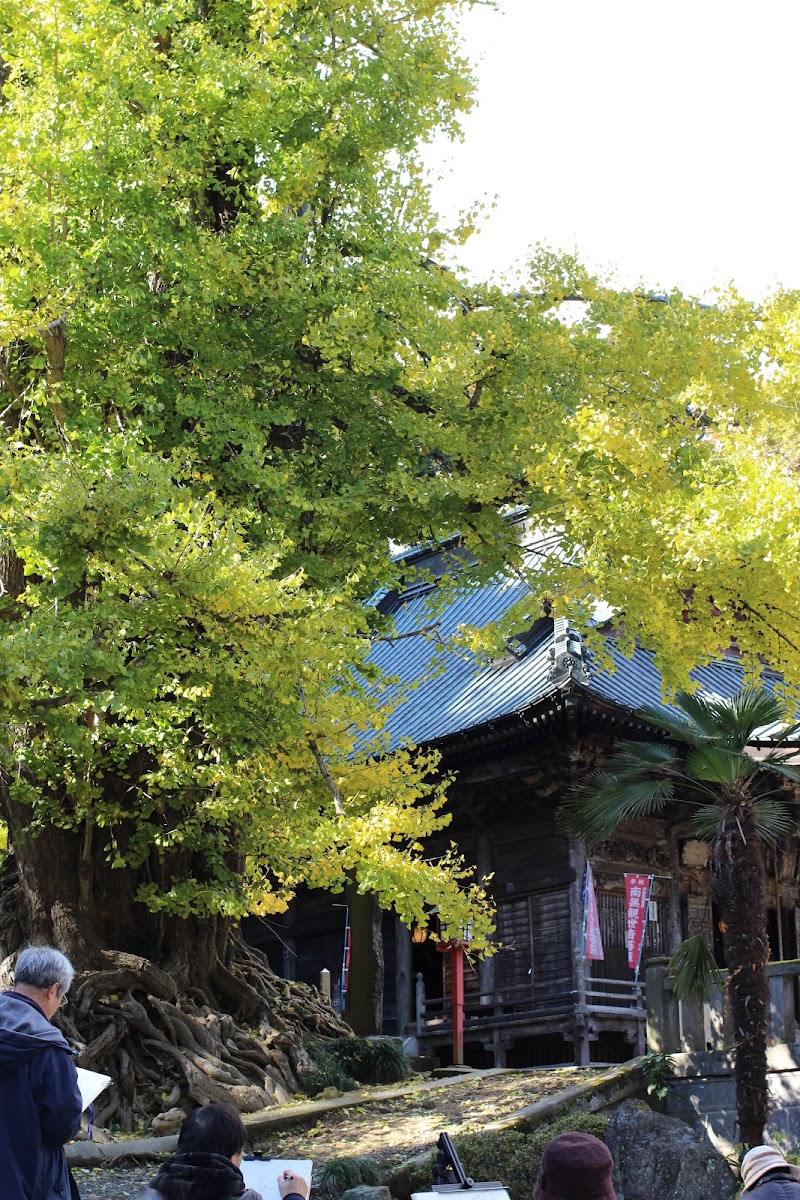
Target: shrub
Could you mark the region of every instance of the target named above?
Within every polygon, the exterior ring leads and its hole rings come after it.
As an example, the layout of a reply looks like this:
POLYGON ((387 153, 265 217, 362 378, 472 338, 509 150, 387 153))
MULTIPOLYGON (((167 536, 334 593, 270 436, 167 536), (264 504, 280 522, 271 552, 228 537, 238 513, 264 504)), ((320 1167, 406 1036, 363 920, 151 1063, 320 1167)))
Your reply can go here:
MULTIPOLYGON (((571 1130, 589 1133, 603 1140, 608 1126, 608 1116, 583 1112, 576 1112, 529 1132, 513 1129, 460 1134, 453 1135, 453 1141, 465 1172, 477 1182, 501 1181, 508 1190, 513 1200, 528 1200, 538 1173, 543 1152, 549 1141, 559 1133, 571 1130)), ((430 1191, 435 1152, 425 1164, 414 1165, 409 1172, 413 1191, 430 1191)))
POLYGON ((339 1158, 331 1160, 326 1164, 316 1185, 316 1189, 321 1197, 338 1197, 351 1188, 364 1184, 373 1185, 384 1182, 384 1173, 376 1161, 368 1157, 354 1157, 348 1158, 339 1158))
POLYGON ((648 1095, 658 1101, 664 1101, 669 1094, 674 1094, 674 1090, 670 1086, 669 1081, 674 1078, 676 1072, 674 1059, 670 1054, 650 1052, 643 1059, 641 1068, 648 1095))
POLYGON ((327 1087, 332 1086, 343 1092, 355 1090, 358 1086, 357 1080, 346 1072, 337 1058, 321 1047, 307 1046, 314 1065, 312 1070, 300 1075, 300 1083, 303 1090, 306 1094, 313 1097, 327 1087))
POLYGON ((301 1077, 301 1085, 308 1095, 316 1095, 326 1087, 333 1086, 342 1091, 352 1091, 360 1084, 377 1084, 401 1081, 410 1075, 410 1060, 398 1043, 389 1039, 372 1039, 353 1037, 323 1043, 317 1042, 307 1043, 306 1047, 314 1064, 314 1069, 301 1077))
POLYGON ((388 1038, 374 1039, 355 1037, 334 1043, 335 1054, 345 1070, 362 1084, 383 1084, 401 1081, 409 1077, 411 1073, 410 1059, 399 1043, 388 1038))

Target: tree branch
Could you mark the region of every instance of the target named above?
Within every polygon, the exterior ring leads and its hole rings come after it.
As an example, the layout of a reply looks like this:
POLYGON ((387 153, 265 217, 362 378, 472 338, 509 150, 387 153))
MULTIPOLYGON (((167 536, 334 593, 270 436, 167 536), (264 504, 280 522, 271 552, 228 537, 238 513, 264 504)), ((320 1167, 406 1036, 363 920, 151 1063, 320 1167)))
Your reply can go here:
MULTIPOLYGON (((340 816, 344 816, 344 806, 341 794, 320 751, 315 738, 309 734, 307 738, 308 744, 320 772, 333 798, 335 812, 340 816)), ((302 686, 298 680, 296 690, 301 702, 303 716, 308 717, 308 712, 306 698, 302 686)))
POLYGON ((743 601, 742 607, 760 621, 781 640, 785 641, 793 650, 800 651, 800 648, 777 627, 767 620, 762 614, 747 603, 743 601))

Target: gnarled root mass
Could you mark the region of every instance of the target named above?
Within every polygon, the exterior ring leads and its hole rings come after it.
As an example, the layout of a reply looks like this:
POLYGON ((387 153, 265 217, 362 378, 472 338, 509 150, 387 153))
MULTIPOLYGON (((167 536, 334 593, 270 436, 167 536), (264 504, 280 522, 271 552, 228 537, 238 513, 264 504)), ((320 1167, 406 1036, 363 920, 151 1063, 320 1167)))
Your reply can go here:
MULTIPOLYGON (((153 1117, 176 1106, 188 1111, 198 1105, 226 1101, 247 1113, 283 1102, 299 1089, 299 1077, 312 1067, 302 1040, 346 1036, 351 1032, 326 1000, 312 986, 275 977, 264 956, 236 937, 230 962, 213 964, 208 988, 189 987, 179 991, 173 976, 146 958, 114 950, 103 951, 101 969, 76 975, 67 1007, 60 1009, 55 1022, 79 1051, 78 1066, 110 1075, 114 1081, 95 1103, 95 1122, 99 1127, 112 1123, 126 1133, 149 1125, 153 1117)), ((0 985, 9 986, 11 955, 0 970, 0 985)), ((5 954, 10 950, 7 927, 1 940, 5 954)))
POLYGON ((228 1013, 220 1011, 203 991, 193 988, 180 995, 171 976, 148 960, 116 951, 104 952, 107 969, 85 974, 72 986, 75 999, 57 1020, 66 1037, 80 1049, 79 1065, 111 1075, 115 1083, 98 1098, 95 1120, 101 1126, 113 1121, 125 1131, 174 1106, 189 1108, 211 1102, 229 1101, 245 1113, 286 1101, 299 1087, 299 1076, 311 1067, 301 1041, 306 1037, 341 1036, 349 1032, 330 1005, 310 986, 276 978, 260 954, 240 942, 230 968, 219 967, 231 976, 228 984, 254 990, 261 999, 260 1011, 243 1027, 228 1013))

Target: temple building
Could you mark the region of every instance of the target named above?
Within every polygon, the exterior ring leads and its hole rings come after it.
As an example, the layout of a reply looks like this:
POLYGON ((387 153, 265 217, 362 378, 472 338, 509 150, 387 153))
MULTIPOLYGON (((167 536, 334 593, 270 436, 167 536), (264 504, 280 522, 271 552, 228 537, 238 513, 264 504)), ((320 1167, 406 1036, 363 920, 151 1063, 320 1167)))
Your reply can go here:
MULTIPOLYGON (((435 601, 437 577, 447 569, 446 552, 439 548, 414 553, 409 587, 373 599, 393 619, 397 637, 376 642, 371 658, 403 688, 416 684, 387 720, 392 747, 409 742, 439 750, 442 771, 455 776, 449 792, 453 820, 442 836, 442 847, 453 841, 481 876, 490 875, 500 949, 494 956, 466 963, 464 1057, 474 1067, 623 1061, 645 1049, 645 1002, 643 985, 628 967, 625 940, 625 872, 653 876, 644 941, 644 958, 669 954, 685 937, 704 930, 720 962, 721 947, 706 882, 707 845, 692 838, 677 806, 662 816, 625 823, 609 841, 590 846, 561 832, 554 817, 567 791, 623 739, 658 740, 664 736, 639 715, 643 705, 664 709, 661 678, 650 653, 637 648, 630 658, 621 652, 611 626, 600 630, 613 669, 586 650, 581 635, 562 619, 533 615, 526 629, 490 658, 456 646, 459 629, 496 624, 530 594, 524 581, 512 576, 471 583, 468 571, 445 607, 435 601), (584 959, 583 889, 587 855, 592 867, 604 956, 599 962, 584 959)), ((410 930, 389 913, 381 921, 384 964, 383 1033, 415 1035, 421 1052, 449 1061, 451 1034, 449 961, 422 928, 410 930)), ((322 967, 331 971, 334 1002, 340 1003, 345 982, 347 909, 342 897, 310 892, 300 894, 283 920, 246 921, 246 936, 267 951, 277 972, 317 984, 322 967)), ((769 853, 770 889, 769 931, 773 959, 796 958, 798 949, 798 840, 769 853)), ((692 672, 702 693, 728 698, 741 688, 744 670, 734 653, 692 672)), ((778 730, 760 731, 756 754, 778 730)), ((765 669, 764 684, 781 682, 765 669)))

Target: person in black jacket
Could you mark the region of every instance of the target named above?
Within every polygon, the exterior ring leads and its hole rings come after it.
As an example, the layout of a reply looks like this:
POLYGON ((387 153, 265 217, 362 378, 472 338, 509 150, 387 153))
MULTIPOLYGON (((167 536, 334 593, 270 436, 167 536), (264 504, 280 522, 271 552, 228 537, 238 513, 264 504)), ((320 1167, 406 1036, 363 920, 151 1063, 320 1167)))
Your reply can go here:
MULTIPOLYGON (((211 1104, 191 1111, 182 1125, 176 1154, 164 1163, 150 1187, 140 1196, 138 1200, 261 1200, 260 1194, 246 1187, 240 1168, 246 1139, 246 1130, 236 1109, 228 1104, 211 1104)), ((301 1176, 285 1171, 278 1178, 278 1188, 282 1200, 308 1200, 310 1186, 301 1176)))
POLYGON ((3 1200, 69 1200, 75 1193, 62 1146, 75 1136, 80 1126, 82 1106, 72 1048, 51 1021, 65 998, 75 972, 67 958, 51 947, 32 947, 22 951, 15 966, 13 989, 0 994, 0 1181, 3 1200))
POLYGON ((781 1152, 770 1146, 762 1145, 753 1148, 747 1152, 742 1160, 740 1169, 744 1186, 742 1196, 749 1200, 800 1200, 800 1168, 787 1162, 781 1152))

